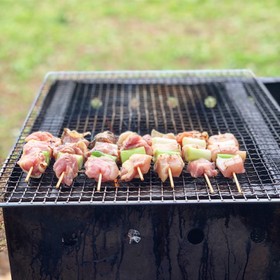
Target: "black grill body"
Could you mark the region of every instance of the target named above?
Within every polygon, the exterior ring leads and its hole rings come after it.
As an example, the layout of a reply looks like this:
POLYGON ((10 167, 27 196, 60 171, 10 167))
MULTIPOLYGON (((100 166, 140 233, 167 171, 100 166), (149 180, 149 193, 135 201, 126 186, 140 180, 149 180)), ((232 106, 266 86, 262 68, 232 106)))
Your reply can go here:
POLYGON ((0 204, 3 208, 11 269, 13 279, 279 279, 280 265, 279 231, 280 211, 278 204, 280 192, 280 136, 280 110, 278 105, 263 85, 249 71, 239 70, 235 71, 204 71, 73 73, 50 73, 45 80, 26 120, 20 136, 10 156, 4 164, 0 175, 0 204), (133 130, 144 136, 154 128, 162 132, 178 133, 185 130, 207 130, 210 135, 222 132, 232 132, 238 138, 242 150, 246 150, 248 155, 245 165, 246 174, 237 175, 243 192, 238 194, 234 181, 218 176, 210 180, 215 193, 210 193, 203 178, 193 179, 185 170, 179 178, 174 178, 175 189, 171 189, 168 182, 162 183, 152 169, 145 177, 145 181, 135 180, 128 183, 120 183, 120 188, 115 188, 113 183, 103 183, 100 193, 96 191, 97 183, 85 177, 83 168, 70 188, 54 189, 57 181, 52 170, 53 161, 41 179, 31 179, 29 185, 24 182, 25 176, 16 163, 21 155, 25 137, 33 131, 46 130, 60 137, 64 126, 81 132, 90 131, 94 134, 107 129, 119 134, 127 130, 133 130), (217 97, 218 104, 213 110, 204 107, 204 99, 209 95, 217 97), (93 98, 98 98, 102 103, 101 108, 93 108, 90 103, 93 98), (178 105, 173 109, 167 104, 171 97, 177 99, 178 105))
POLYGON ((274 204, 205 205, 165 205, 130 206, 36 207, 26 207, 6 208, 4 214, 11 268, 13 279, 199 279, 279 279, 280 265, 280 223, 279 207, 274 204), (140 241, 132 237, 141 237, 140 241))

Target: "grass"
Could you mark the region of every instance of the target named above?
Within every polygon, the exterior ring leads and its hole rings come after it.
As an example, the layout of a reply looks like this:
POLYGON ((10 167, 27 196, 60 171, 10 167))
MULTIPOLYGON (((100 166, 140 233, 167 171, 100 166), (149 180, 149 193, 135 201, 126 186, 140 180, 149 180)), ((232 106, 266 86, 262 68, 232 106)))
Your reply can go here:
POLYGON ((135 1, 78 1, 74 0, 62 1, 46 1, 24 0, 20 1, 2 0, 0 4, 0 25, 1 29, 0 44, 0 113, 0 163, 4 160, 13 144, 38 88, 46 72, 54 70, 101 70, 124 69, 205 69, 250 68, 259 76, 279 76, 280 33, 278 31, 280 24, 280 2, 275 0, 261 1, 204 1, 200 0, 178 1, 141 0, 135 1))

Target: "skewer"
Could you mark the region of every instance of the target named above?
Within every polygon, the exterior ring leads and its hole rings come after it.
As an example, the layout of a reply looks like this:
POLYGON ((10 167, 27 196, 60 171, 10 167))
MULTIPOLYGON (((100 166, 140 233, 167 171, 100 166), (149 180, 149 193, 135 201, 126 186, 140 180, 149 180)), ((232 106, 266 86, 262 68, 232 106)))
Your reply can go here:
POLYGON ((214 191, 211 183, 207 174, 204 173, 204 176, 210 191, 210 193, 213 193, 214 191))
POLYGON ((168 169, 168 173, 171 187, 174 189, 174 183, 171 169, 169 167, 168 169))
POLYGON ((235 182, 239 193, 242 193, 242 190, 239 182, 235 172, 233 174, 234 180, 235 182))
POLYGON ((143 180, 144 182, 144 178, 141 170, 139 166, 138 165, 137 169, 139 176, 142 182, 143 180))
POLYGON ((58 181, 56 185, 56 189, 58 189, 59 188, 62 181, 64 177, 65 172, 63 171, 60 176, 58 181))
POLYGON ((117 189, 119 186, 119 184, 117 179, 114 179, 114 185, 117 189))
POLYGON ((101 189, 102 173, 99 173, 98 181, 97 188, 98 193, 101 189))
MULTIPOLYGON (((239 193, 242 193, 242 189, 239 182, 235 172, 233 172, 234 181, 235 181, 237 188, 239 193)), ((219 130, 218 132, 219 136, 221 133, 219 130)))
POLYGON ((25 182, 28 182, 33 170, 33 166, 32 165, 28 172, 26 179, 25 177, 25 182))

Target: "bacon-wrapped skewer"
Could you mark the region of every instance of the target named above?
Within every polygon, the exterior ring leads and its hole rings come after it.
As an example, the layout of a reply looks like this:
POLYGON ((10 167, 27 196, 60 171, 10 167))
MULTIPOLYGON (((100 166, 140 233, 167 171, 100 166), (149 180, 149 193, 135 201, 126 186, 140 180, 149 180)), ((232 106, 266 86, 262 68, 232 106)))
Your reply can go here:
POLYGON ((154 157, 154 169, 162 181, 165 182, 167 178, 169 178, 171 187, 174 188, 173 177, 178 177, 181 175, 184 165, 181 155, 181 149, 175 138, 168 137, 164 137, 152 137, 152 145, 154 157))
POLYGON ((26 182, 28 181, 30 177, 35 178, 40 178, 45 171, 50 162, 51 156, 52 158, 53 148, 61 143, 59 138, 55 137, 49 132, 38 131, 31 134, 25 138, 26 143, 23 148, 23 153, 20 159, 17 163, 21 167, 23 171, 27 173, 26 182))
POLYGON ((82 167, 84 162, 87 155, 87 147, 90 142, 83 137, 89 133, 79 133, 74 130, 72 131, 65 127, 63 134, 61 138, 62 144, 54 149, 54 156, 56 160, 53 169, 55 173, 57 178, 59 179, 56 185, 58 189, 61 183, 66 185, 71 186, 75 177, 77 176, 79 171, 82 167))
POLYGON ((130 181, 135 178, 139 178, 143 181, 144 179, 143 174, 145 174, 149 171, 152 158, 152 149, 145 139, 136 133, 128 131, 121 134, 118 140, 118 146, 120 150, 120 157, 122 165, 120 176, 121 176, 121 180, 126 181, 130 181))
POLYGON ((101 182, 113 181, 117 178, 119 174, 119 170, 116 162, 119 156, 118 153, 118 147, 116 143, 116 139, 113 133, 109 131, 105 131, 96 135, 93 141, 94 145, 93 149, 89 151, 88 156, 89 156, 85 164, 86 174, 89 178, 94 178, 98 183, 97 187, 97 191, 100 191, 101 187, 101 182))
POLYGON ((236 174, 244 173, 245 171, 244 166, 244 162, 246 158, 246 151, 239 151, 239 144, 237 140, 233 134, 229 133, 221 134, 211 136, 208 141, 208 148, 211 152, 211 156, 213 160, 216 160, 216 164, 218 168, 223 175, 225 177, 229 178, 233 177, 237 186, 238 191, 241 193, 242 191, 238 180, 236 174))
POLYGON ((207 150, 206 147, 207 146, 206 139, 208 139, 208 132, 188 131, 190 132, 185 132, 178 134, 177 141, 181 142, 183 154, 184 159, 188 162, 187 170, 191 175, 191 176, 196 178, 202 176, 204 176, 211 193, 215 192, 214 191, 212 185, 209 178, 217 175, 217 171, 215 168, 215 164, 211 162, 211 151, 207 150))

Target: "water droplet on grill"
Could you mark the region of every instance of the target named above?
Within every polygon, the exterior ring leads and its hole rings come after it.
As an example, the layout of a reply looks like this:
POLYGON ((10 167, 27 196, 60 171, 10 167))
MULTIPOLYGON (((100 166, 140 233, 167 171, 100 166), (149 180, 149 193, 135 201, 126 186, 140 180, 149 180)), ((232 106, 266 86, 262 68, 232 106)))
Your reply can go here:
POLYGON ((128 232, 128 235, 127 235, 129 238, 129 244, 132 244, 133 242, 138 243, 141 241, 140 233, 139 231, 134 229, 130 229, 128 232))

